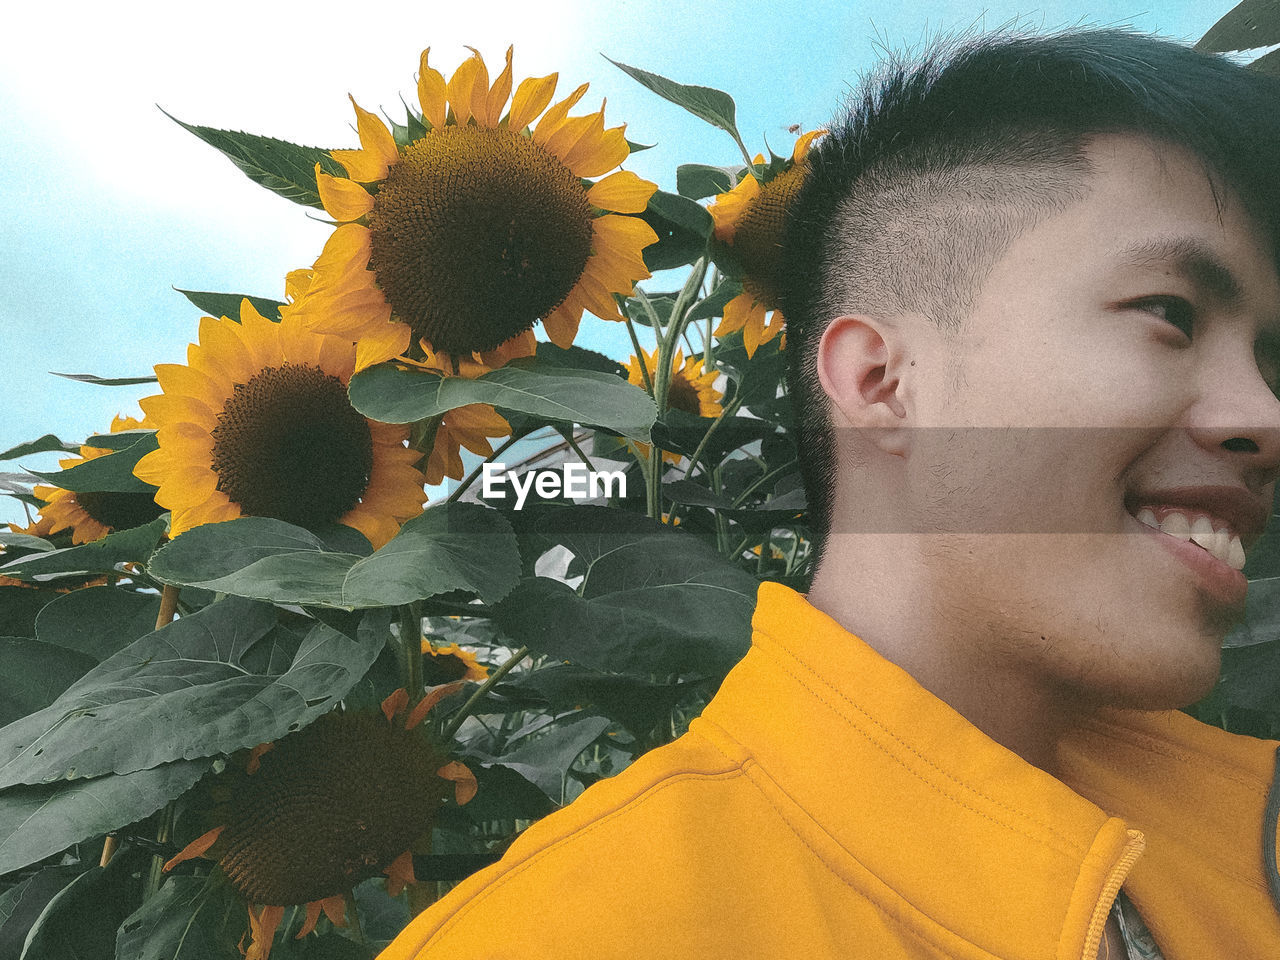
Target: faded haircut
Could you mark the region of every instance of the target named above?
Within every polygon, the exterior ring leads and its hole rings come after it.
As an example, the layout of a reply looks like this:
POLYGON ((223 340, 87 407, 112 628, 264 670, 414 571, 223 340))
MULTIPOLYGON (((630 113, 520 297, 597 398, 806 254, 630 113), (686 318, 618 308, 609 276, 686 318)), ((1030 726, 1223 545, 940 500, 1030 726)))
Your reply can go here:
POLYGON ((810 154, 805 179, 790 210, 783 245, 779 295, 787 329, 787 386, 796 410, 801 472, 809 507, 810 532, 820 561, 830 529, 839 462, 827 401, 816 371, 816 350, 828 320, 841 315, 924 315, 949 333, 959 330, 991 268, 1021 233, 1085 195, 1091 168, 1084 151, 1092 137, 1107 133, 1134 133, 1187 148, 1201 160, 1221 209, 1224 187, 1238 195, 1266 235, 1274 239, 1280 220, 1280 80, 1175 43, 1125 30, 1093 29, 1034 36, 1007 32, 937 42, 917 56, 892 56, 862 83, 810 154))

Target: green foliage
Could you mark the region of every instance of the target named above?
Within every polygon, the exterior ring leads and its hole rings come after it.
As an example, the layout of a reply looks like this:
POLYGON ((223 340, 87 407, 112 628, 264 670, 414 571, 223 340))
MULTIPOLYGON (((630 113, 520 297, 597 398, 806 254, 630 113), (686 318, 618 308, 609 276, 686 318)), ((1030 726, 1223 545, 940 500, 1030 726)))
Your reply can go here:
POLYGON ((350 609, 399 605, 457 590, 469 591, 488 601, 497 601, 509 591, 520 571, 515 539, 506 521, 494 511, 457 503, 438 506, 405 523, 396 537, 366 558, 328 550, 320 539, 306 531, 278 520, 251 517, 195 528, 158 552, 150 565, 151 574, 163 582, 194 586, 263 600, 350 609))
POLYGON ((132 960, 209 960, 213 958, 238 956, 236 945, 244 927, 244 910, 228 884, 209 878, 176 875, 168 878, 155 895, 121 922, 117 935, 115 956, 132 960))
POLYGON ((468 404, 482 403, 555 422, 590 424, 645 441, 657 412, 652 400, 617 376, 586 370, 558 368, 544 372, 510 365, 475 378, 445 377, 435 373, 383 364, 369 369, 352 378, 349 389, 352 404, 365 416, 391 423, 407 423, 439 415, 468 404))
POLYGON ((268 319, 276 320, 280 319, 280 308, 285 305, 282 301, 242 294, 195 291, 173 288, 179 293, 183 294, 190 302, 207 315, 216 318, 226 317, 238 321, 242 302, 246 298, 260 314, 268 319))
POLYGON ((264 136, 185 123, 166 113, 173 120, 189 132, 218 150, 254 182, 287 199, 306 206, 323 208, 316 185, 315 166, 319 163, 323 173, 345 178, 345 169, 322 148, 303 146, 264 136))
POLYGON ((80 445, 68 444, 52 434, 46 434, 36 440, 22 443, 8 449, 0 454, 0 460, 8 460, 50 451, 78 452, 80 445))
POLYGON ((120 563, 146 561, 167 529, 167 521, 162 517, 146 525, 114 532, 99 540, 77 546, 32 553, 0 566, 0 576, 26 579, 51 577, 75 573, 112 573, 120 563))
POLYGON ((139 459, 158 448, 154 431, 130 431, 112 435, 104 435, 89 439, 98 441, 98 445, 116 447, 113 453, 82 462, 64 470, 49 472, 30 470, 32 474, 60 488, 77 492, 109 492, 142 493, 154 492, 155 488, 134 476, 133 469, 139 459))

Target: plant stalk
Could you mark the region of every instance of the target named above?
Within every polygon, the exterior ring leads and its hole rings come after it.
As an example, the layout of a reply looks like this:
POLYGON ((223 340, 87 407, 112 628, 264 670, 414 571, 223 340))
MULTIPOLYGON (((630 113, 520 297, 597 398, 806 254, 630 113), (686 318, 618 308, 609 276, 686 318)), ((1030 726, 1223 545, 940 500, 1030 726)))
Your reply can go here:
POLYGON ((526 657, 530 649, 526 646, 522 646, 487 678, 472 695, 451 717, 442 734, 442 739, 447 742, 453 739, 461 725, 492 687, 526 657))

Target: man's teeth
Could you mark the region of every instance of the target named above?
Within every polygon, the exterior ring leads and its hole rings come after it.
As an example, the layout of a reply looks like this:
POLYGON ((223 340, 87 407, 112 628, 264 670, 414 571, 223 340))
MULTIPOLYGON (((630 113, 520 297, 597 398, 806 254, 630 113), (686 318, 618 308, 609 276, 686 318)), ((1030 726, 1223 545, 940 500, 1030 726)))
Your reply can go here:
POLYGON ((1163 521, 1158 521, 1154 512, 1149 508, 1142 508, 1135 516, 1139 521, 1164 533, 1182 540, 1193 542, 1236 570, 1242 570, 1245 564, 1245 554, 1240 538, 1225 527, 1215 531, 1211 521, 1203 515, 1196 516, 1193 522, 1186 514, 1175 511, 1169 512, 1163 521))

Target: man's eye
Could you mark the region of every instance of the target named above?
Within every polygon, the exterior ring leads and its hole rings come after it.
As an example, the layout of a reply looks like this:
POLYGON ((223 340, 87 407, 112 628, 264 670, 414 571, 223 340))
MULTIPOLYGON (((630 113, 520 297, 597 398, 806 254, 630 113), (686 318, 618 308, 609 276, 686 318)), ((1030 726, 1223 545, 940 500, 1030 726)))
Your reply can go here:
POLYGON ((1170 296, 1149 297, 1135 302, 1131 306, 1153 313, 1181 331, 1189 340, 1193 338, 1195 313, 1191 304, 1182 298, 1170 296))

